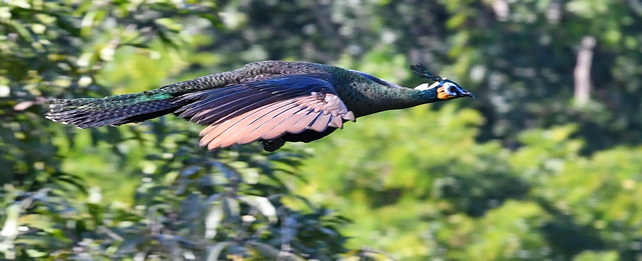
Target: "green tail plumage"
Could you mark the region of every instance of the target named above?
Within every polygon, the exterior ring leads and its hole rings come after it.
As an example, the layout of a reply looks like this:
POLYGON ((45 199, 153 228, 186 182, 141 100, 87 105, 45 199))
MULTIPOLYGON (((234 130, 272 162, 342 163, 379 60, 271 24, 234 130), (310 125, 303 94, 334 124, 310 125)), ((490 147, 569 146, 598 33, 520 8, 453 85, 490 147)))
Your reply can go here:
POLYGON ((173 112, 182 105, 176 103, 173 95, 166 92, 152 92, 154 91, 134 94, 119 95, 102 98, 57 99, 51 101, 49 107, 49 111, 45 116, 52 121, 75 125, 80 128, 89 128, 110 125, 114 126, 127 123, 138 122, 157 117, 173 112))

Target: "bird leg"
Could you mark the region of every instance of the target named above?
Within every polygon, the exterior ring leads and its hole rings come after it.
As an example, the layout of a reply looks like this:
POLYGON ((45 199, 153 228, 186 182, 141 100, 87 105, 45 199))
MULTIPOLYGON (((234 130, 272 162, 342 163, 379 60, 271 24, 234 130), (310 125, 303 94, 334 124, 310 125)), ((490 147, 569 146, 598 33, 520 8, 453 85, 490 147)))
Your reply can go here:
POLYGON ((280 148, 285 144, 285 140, 281 137, 278 138, 270 140, 262 140, 263 149, 266 151, 271 152, 272 152, 280 148))

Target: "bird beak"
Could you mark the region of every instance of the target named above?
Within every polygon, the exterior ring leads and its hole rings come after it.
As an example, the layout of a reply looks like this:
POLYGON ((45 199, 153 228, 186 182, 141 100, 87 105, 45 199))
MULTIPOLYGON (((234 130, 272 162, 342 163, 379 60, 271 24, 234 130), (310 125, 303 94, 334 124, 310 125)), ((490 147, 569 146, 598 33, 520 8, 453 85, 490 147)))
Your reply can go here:
POLYGON ((476 98, 475 95, 470 92, 466 91, 467 92, 461 93, 462 98, 463 97, 470 97, 474 99, 476 98))

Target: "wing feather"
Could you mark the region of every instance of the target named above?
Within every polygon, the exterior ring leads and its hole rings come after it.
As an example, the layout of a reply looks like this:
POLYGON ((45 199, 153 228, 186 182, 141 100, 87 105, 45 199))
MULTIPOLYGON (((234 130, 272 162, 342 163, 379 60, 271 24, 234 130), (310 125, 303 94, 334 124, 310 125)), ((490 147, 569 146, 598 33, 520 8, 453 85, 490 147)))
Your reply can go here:
POLYGON ((271 111, 282 106, 286 105, 289 101, 283 101, 274 103, 255 110, 249 111, 245 113, 230 119, 224 120, 217 124, 213 124, 209 126, 200 133, 203 137, 201 140, 201 145, 203 146, 209 143, 211 144, 214 140, 224 133, 230 130, 237 125, 243 127, 247 126, 253 122, 264 116, 271 111))
MULTIPOLYGON (((306 121, 305 117, 308 115, 302 114, 290 113, 288 114, 284 113, 274 121, 263 125, 260 129, 257 129, 257 132, 261 134, 261 139, 265 140, 269 140, 277 138, 288 132, 288 130, 292 128, 292 125, 287 125, 282 123, 287 119, 294 118, 299 118, 299 120, 306 121)), ((302 108, 297 107, 300 113, 301 109, 302 108)))
MULTIPOLYGON (((287 117, 294 114, 301 109, 297 107, 292 105, 280 111, 275 111, 269 115, 256 122, 250 127, 252 128, 247 128, 248 132, 244 133, 237 133, 229 138, 235 140, 239 143, 249 143, 257 140, 262 139, 265 134, 265 129, 271 129, 280 122, 282 117, 287 117)), ((279 134, 283 136, 283 133, 279 134)))
POLYGON ((315 119, 316 115, 311 115, 310 111, 306 110, 300 107, 297 111, 290 115, 289 112, 285 112, 279 117, 274 119, 269 125, 265 124, 254 130, 254 132, 265 133, 260 137, 263 139, 273 139, 287 132, 295 134, 299 133, 307 129, 310 123, 315 119), (281 127, 278 130, 272 130, 277 127, 281 127), (266 132, 270 132, 269 134, 266 132))
POLYGON ((233 114, 236 115, 241 114, 247 111, 251 110, 255 107, 261 107, 256 103, 261 103, 261 105, 267 102, 275 102, 279 100, 277 97, 270 97, 263 93, 258 93, 254 94, 250 94, 242 99, 235 102, 231 102, 227 104, 223 104, 219 106, 206 110, 200 112, 195 115, 191 120, 196 122, 200 124, 210 124, 217 121, 228 117, 233 114))
POLYGON ((318 132, 323 132, 328 126, 328 124, 330 120, 330 115, 322 112, 319 112, 317 117, 311 125, 310 123, 309 129, 311 129, 318 132))
POLYGON ((302 110, 296 106, 292 105, 291 107, 286 110, 281 111, 277 114, 273 115, 259 122, 258 121, 252 126, 252 130, 245 136, 236 135, 238 136, 234 137, 239 139, 239 142, 248 143, 254 141, 258 139, 262 139, 265 133, 264 129, 270 129, 278 125, 277 123, 281 122, 282 118, 286 117, 290 117, 296 113, 296 112, 302 110))
POLYGON ((255 141, 259 139, 260 135, 252 131, 263 124, 272 120, 277 115, 289 110, 298 110, 290 101, 283 101, 246 113, 249 115, 242 115, 228 120, 223 123, 229 123, 229 127, 220 125, 223 128, 217 128, 216 131, 221 130, 211 142, 209 146, 226 147, 235 144, 243 144, 255 141))
POLYGON ((175 113, 181 117, 188 118, 203 110, 210 109, 215 106, 223 104, 227 104, 232 101, 239 99, 241 95, 245 95, 243 85, 233 85, 228 87, 217 89, 196 92, 183 95, 179 101, 196 101, 178 109, 175 113))
POLYGON ((243 83, 216 89, 187 94, 179 98, 191 102, 176 112, 178 115, 189 119, 200 124, 209 125, 200 132, 201 138, 200 144, 211 149, 226 147, 236 144, 246 144, 260 139, 265 140, 272 140, 288 133, 297 134, 307 130, 313 130, 319 132, 325 131, 328 127, 341 128, 344 120, 354 120, 354 116, 339 97, 331 83, 323 79, 304 75, 290 75, 282 77, 266 79, 259 81, 243 83))
POLYGON ((341 118, 337 112, 336 116, 335 113, 332 113, 330 121, 328 125, 330 127, 338 128, 342 128, 343 126, 343 118, 341 118))

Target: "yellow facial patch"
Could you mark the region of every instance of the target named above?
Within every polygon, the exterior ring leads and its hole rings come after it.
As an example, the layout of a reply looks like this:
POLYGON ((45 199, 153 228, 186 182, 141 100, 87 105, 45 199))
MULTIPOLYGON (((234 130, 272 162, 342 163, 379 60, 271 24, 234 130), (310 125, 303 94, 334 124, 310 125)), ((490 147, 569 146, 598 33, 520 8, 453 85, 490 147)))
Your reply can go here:
POLYGON ((447 100, 452 99, 456 97, 457 96, 446 93, 444 87, 438 87, 437 90, 437 98, 441 100, 447 100))

